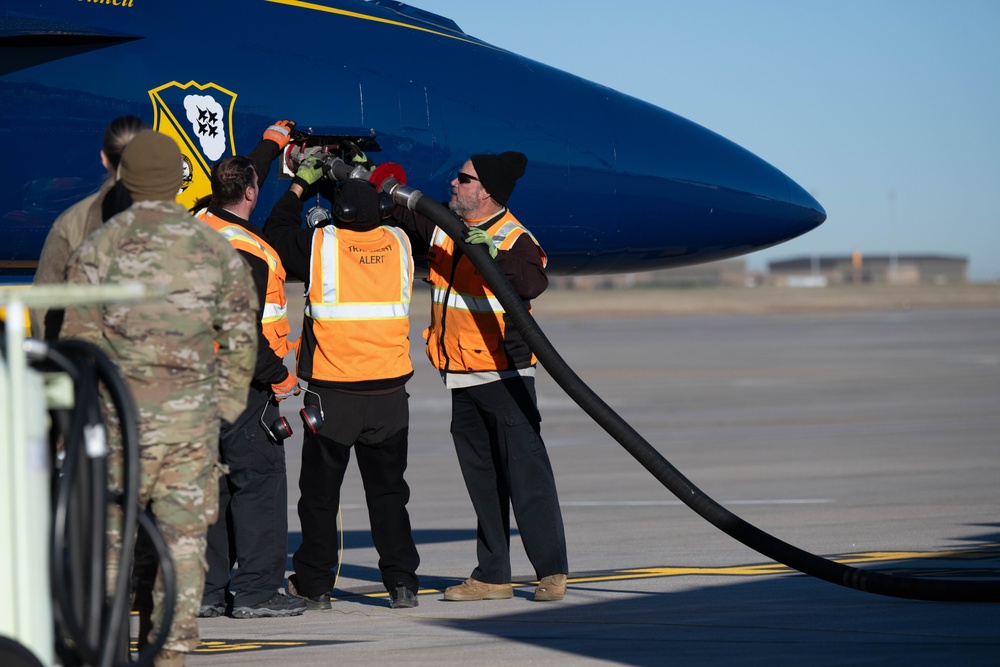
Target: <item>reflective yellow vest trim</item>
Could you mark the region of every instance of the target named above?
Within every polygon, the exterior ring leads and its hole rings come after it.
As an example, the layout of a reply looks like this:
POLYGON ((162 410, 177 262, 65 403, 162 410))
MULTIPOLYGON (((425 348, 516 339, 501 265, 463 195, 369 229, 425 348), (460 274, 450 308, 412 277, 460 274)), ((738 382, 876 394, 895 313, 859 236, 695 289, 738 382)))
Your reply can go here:
MULTIPOLYGON (((454 269, 454 278, 450 285, 454 259, 454 242, 441 228, 436 228, 431 237, 429 254, 430 266, 428 279, 432 287, 432 309, 431 324, 424 332, 428 358, 437 369, 452 372, 473 372, 507 370, 535 365, 536 360, 526 346, 507 345, 504 316, 505 310, 469 260, 460 261, 454 269)), ((545 254, 533 235, 508 212, 486 230, 499 250, 509 250, 522 235, 527 235, 538 248, 544 268, 547 262, 545 254)))
POLYGON ((396 227, 384 226, 368 232, 358 232, 328 226, 314 231, 302 344, 299 354, 299 373, 301 377, 328 382, 347 383, 396 378, 413 372, 409 355, 409 307, 412 293, 413 261, 408 237, 396 227))
POLYGON ((287 317, 287 303, 284 288, 286 273, 276 252, 268 243, 240 225, 229 222, 210 213, 206 208, 194 215, 217 231, 238 251, 244 251, 264 260, 268 267, 268 282, 261 316, 262 330, 272 349, 279 358, 283 358, 294 346, 294 342, 288 340, 290 329, 287 317))

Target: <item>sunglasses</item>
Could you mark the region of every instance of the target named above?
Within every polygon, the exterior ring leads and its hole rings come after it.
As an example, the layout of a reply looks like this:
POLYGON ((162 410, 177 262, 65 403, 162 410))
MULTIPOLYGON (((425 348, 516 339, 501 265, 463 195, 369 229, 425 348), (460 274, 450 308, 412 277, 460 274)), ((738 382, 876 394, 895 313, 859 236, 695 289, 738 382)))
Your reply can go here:
POLYGON ((459 172, 456 177, 460 184, 468 184, 474 181, 479 181, 480 179, 463 172, 459 172))

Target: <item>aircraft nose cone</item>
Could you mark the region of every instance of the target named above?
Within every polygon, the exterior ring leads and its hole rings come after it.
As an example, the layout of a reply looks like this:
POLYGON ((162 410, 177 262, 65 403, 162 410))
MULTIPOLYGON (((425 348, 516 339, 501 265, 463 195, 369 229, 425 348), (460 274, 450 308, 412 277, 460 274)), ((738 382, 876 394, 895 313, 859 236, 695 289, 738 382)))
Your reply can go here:
POLYGON ((826 212, 814 197, 781 171, 739 145, 699 125, 670 112, 628 96, 609 94, 606 99, 608 116, 618 130, 601 149, 612 158, 593 169, 581 168, 570 173, 577 182, 598 184, 601 191, 614 193, 611 197, 585 199, 563 208, 577 220, 598 220, 615 223, 602 228, 580 225, 576 238, 593 240, 590 249, 582 241, 575 252, 549 258, 556 272, 611 273, 664 269, 731 258, 767 248, 808 232, 826 220, 826 212))
POLYGON ((786 202, 791 206, 799 208, 802 213, 802 224, 804 228, 801 233, 807 232, 823 223, 827 218, 826 211, 818 201, 809 193, 790 178, 786 176, 789 189, 789 196, 786 202))

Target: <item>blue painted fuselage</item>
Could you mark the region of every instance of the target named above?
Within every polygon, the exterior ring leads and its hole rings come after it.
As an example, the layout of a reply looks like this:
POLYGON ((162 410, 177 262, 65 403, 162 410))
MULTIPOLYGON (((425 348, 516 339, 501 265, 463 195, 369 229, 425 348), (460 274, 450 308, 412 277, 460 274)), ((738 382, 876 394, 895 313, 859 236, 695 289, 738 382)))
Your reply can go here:
MULTIPOLYGON (((535 233, 547 253, 552 274, 618 273, 674 267, 737 256, 789 240, 821 224, 827 215, 817 201, 779 170, 717 134, 660 108, 468 37, 449 20, 392 2, 264 0, 219 1, 69 0, 35 9, 22 2, 0 11, 0 36, 6 62, 0 64, 0 126, 7 157, 0 166, 1 274, 31 273, 50 225, 58 213, 97 188, 105 174, 98 157, 104 128, 113 117, 132 113, 189 144, 193 171, 205 171, 222 156, 249 151, 272 121, 287 117, 317 135, 371 135, 382 150, 369 156, 377 162, 397 162, 406 169, 410 185, 441 201, 448 199, 450 177, 472 153, 522 150, 531 160, 509 203, 516 216, 535 233), (206 97, 220 110, 214 146, 183 111, 206 97)), ((260 224, 288 184, 276 179, 273 169, 253 218, 260 224)))

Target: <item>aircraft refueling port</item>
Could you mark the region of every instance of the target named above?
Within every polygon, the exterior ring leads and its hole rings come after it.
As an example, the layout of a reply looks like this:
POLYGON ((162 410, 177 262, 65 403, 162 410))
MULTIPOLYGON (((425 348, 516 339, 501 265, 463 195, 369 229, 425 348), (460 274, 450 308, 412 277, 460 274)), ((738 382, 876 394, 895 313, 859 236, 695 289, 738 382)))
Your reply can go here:
MULTIPOLYGON (((357 132, 333 135, 320 135, 296 130, 292 132, 291 140, 282 153, 280 178, 287 179, 293 178, 296 170, 302 161, 310 157, 335 157, 350 163, 355 156, 364 156, 373 152, 381 152, 381 146, 377 143, 373 131, 363 135, 357 132)), ((374 163, 366 159, 365 164, 369 169, 374 168, 374 163)))
MULTIPOLYGON (((862 570, 815 555, 789 544, 755 527, 722 506, 692 483, 581 380, 557 352, 525 307, 504 274, 482 245, 463 243, 465 227, 446 207, 396 179, 388 177, 377 183, 378 188, 392 196, 394 202, 432 220, 459 245, 483 276, 510 318, 538 359, 553 378, 580 407, 673 494, 718 529, 759 553, 800 572, 838 585, 880 595, 922 600, 1000 602, 1000 581, 963 581, 919 578, 862 570)), ((376 183, 375 172, 348 163, 327 153, 325 159, 330 174, 339 181, 354 177, 376 183)))

